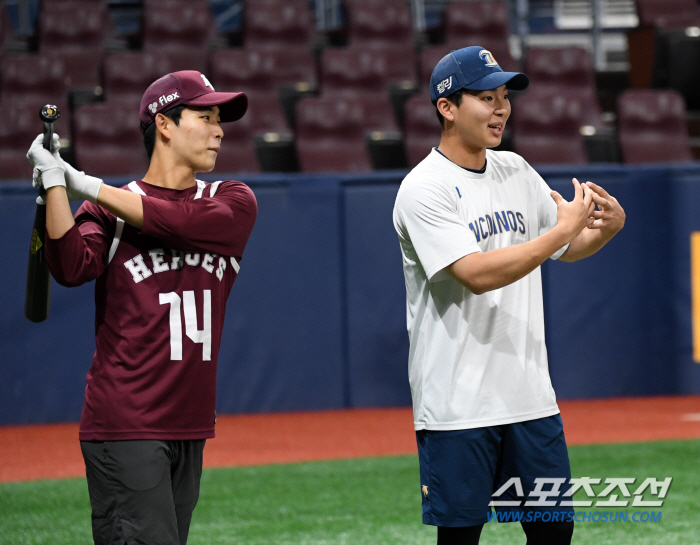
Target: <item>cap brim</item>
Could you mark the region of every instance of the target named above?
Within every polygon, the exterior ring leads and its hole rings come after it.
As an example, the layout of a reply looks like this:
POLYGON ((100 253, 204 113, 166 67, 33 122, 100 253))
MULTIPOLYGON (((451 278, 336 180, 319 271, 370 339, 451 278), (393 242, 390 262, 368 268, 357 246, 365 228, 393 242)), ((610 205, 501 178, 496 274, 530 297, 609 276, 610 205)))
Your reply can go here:
POLYGON ((523 73, 509 72, 494 72, 483 77, 464 87, 467 89, 482 91, 496 89, 503 85, 512 90, 523 90, 527 88, 529 84, 529 79, 527 75, 523 73))
POLYGON ((202 107, 213 106, 219 106, 220 118, 220 122, 232 122, 241 119, 247 110, 248 102, 246 93, 236 93, 214 92, 202 95, 194 99, 187 101, 185 105, 202 107))

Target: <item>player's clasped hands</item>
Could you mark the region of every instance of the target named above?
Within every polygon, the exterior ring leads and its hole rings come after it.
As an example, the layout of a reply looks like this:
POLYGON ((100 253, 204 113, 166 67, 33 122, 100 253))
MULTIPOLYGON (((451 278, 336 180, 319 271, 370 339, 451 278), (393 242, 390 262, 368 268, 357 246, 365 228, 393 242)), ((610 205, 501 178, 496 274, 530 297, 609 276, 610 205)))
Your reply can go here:
POLYGON ((575 195, 573 201, 566 201, 557 191, 552 191, 551 194, 557 205, 557 225, 566 230, 569 240, 577 236, 585 227, 589 227, 593 225, 595 219, 592 215, 595 209, 595 203, 593 199, 593 191, 588 188, 585 184, 582 185, 575 177, 572 181, 575 189, 575 195))
MULTIPOLYGON (((39 135, 33 142, 27 154, 27 158, 33 167, 33 183, 34 187, 42 186, 46 190, 59 185, 65 187, 69 201, 88 200, 95 203, 102 183, 101 179, 85 175, 83 171, 78 171, 68 163, 64 162, 59 153, 61 146, 58 134, 53 134, 51 153, 43 147, 43 135, 39 135)), ((39 196, 37 200, 37 204, 45 204, 43 197, 39 196)))

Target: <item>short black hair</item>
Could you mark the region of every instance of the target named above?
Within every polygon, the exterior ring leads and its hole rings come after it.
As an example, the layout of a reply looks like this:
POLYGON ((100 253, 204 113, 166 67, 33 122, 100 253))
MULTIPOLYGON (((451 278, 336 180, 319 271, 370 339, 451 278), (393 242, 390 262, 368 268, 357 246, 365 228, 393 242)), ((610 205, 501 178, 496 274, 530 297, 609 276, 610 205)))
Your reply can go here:
MULTIPOLYGON (((458 108, 461 104, 462 98, 463 93, 466 89, 460 89, 445 97, 449 101, 456 105, 458 108)), ((444 128, 444 122, 446 121, 436 106, 436 113, 439 121, 442 128, 444 128)))
MULTIPOLYGON (((143 142, 149 162, 154 152, 156 137, 156 131, 155 122, 152 122, 143 134, 143 142)), ((178 105, 162 114, 173 120, 173 121, 178 127, 182 113, 186 106, 184 105, 178 105)))

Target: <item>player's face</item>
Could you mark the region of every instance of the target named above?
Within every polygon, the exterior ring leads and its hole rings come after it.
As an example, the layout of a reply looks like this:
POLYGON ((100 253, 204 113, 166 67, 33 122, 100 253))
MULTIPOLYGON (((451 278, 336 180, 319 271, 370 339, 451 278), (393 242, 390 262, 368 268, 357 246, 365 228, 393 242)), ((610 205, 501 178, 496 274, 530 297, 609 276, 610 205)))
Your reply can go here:
POLYGON ((467 90, 463 94, 460 106, 452 109, 455 119, 455 127, 464 145, 475 151, 498 146, 501 142, 504 128, 511 112, 511 107, 508 96, 508 91, 504 85, 496 89, 487 91, 473 91, 467 90))
POLYGON ((210 172, 214 168, 217 155, 220 149, 223 131, 220 125, 218 105, 204 109, 185 108, 182 112, 179 126, 173 128, 171 139, 171 145, 177 156, 194 172, 210 172))

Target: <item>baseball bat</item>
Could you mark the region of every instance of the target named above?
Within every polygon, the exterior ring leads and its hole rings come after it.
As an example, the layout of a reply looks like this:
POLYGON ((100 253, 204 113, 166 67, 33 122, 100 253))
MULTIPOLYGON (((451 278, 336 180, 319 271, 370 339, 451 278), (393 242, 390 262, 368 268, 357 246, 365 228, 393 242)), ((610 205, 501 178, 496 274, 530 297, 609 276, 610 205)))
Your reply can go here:
MULTIPOLYGON (((25 315, 28 320, 36 323, 44 321, 48 316, 49 312, 50 292, 50 285, 51 279, 44 251, 46 220, 46 205, 37 204, 30 245, 25 302, 25 315)), ((54 105, 45 105, 40 111, 39 116, 43 123, 43 147, 50 152, 53 136, 53 124, 60 116, 59 109, 54 105)), ((40 191, 41 196, 46 195, 43 186, 40 191)))

